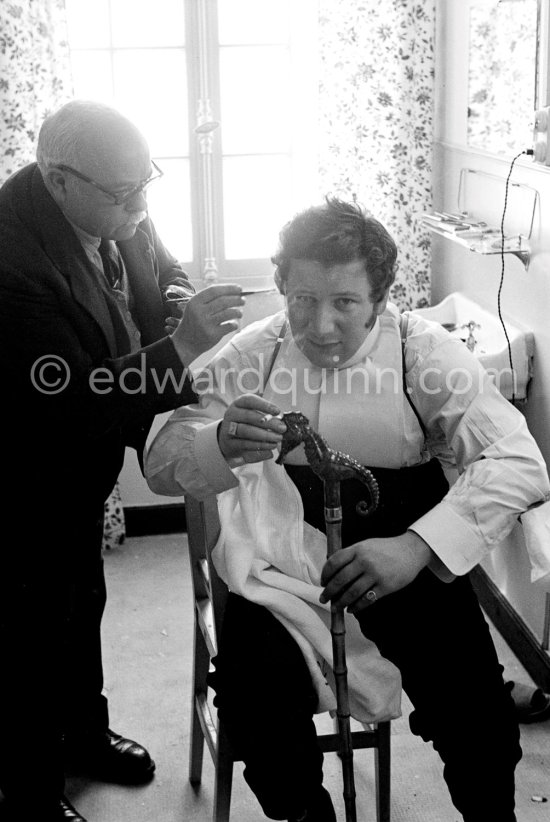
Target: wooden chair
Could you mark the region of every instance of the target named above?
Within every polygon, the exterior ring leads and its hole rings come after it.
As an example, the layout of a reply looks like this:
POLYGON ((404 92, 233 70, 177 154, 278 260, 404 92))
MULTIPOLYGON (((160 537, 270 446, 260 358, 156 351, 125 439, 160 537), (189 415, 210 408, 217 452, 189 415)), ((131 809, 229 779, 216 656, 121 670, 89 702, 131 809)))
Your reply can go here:
MULTIPOLYGON (((187 495, 185 499, 188 539, 195 609, 193 692, 192 698, 189 773, 190 782, 197 787, 201 781, 204 744, 206 740, 215 768, 213 822, 229 822, 234 757, 222 724, 213 716, 208 699, 208 686, 206 680, 211 660, 215 656, 228 590, 217 574, 211 560, 211 553, 219 534, 219 523, 216 497, 200 502, 187 495)), ((377 822, 390 822, 390 722, 383 722, 373 727, 367 726, 362 731, 352 731, 353 749, 374 748, 376 783, 377 822)), ((337 733, 318 735, 322 752, 337 752, 339 746, 337 733)))

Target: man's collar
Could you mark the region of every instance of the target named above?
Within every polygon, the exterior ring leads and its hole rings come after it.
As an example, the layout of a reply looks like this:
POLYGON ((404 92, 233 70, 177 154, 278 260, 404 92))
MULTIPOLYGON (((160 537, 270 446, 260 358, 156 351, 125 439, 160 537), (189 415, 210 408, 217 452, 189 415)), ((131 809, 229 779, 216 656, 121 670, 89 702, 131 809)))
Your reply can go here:
POLYGON ((380 321, 379 316, 377 316, 373 325, 369 331, 365 339, 361 345, 357 350, 348 360, 343 363, 338 365, 338 369, 344 369, 356 365, 364 360, 370 353, 374 347, 380 335, 380 321))
POLYGON ((78 226, 65 215, 65 217, 77 235, 79 239, 83 246, 89 245, 93 246, 94 249, 98 249, 101 241, 101 237, 96 237, 90 234, 80 227, 78 226))

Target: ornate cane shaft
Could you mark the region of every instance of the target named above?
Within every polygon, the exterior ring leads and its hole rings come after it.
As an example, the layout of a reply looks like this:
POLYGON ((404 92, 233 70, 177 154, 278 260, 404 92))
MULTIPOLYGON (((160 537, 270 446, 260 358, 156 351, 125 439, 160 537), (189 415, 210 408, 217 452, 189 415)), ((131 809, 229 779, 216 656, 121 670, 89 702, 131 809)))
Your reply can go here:
MULTIPOLYGON (((299 412, 289 412, 282 415, 288 429, 283 436, 281 451, 276 463, 282 463, 285 455, 303 442, 308 462, 314 472, 323 480, 324 490, 325 521, 327 536, 327 554, 329 558, 341 548, 341 534, 342 512, 340 496, 340 484, 342 479, 355 478, 363 482, 368 489, 370 498, 365 513, 371 513, 378 506, 378 486, 372 474, 349 455, 330 449, 322 436, 312 429, 307 418, 299 412)), ((345 619, 343 610, 331 603, 331 629, 333 656, 333 668, 336 690, 337 716, 343 779, 346 822, 356 822, 355 788, 353 765, 353 750, 350 726, 350 716, 345 643, 345 619)))
MULTIPOLYGON (((356 796, 353 761, 353 747, 351 734, 345 639, 345 619, 343 610, 331 603, 331 629, 333 660, 333 670, 336 688, 338 734, 340 739, 340 748, 339 753, 342 765, 343 791, 345 806, 346 822, 356 822, 356 796)), ((324 484, 325 519, 327 535, 327 559, 341 548, 341 534, 342 512, 339 480, 326 480, 324 484)))

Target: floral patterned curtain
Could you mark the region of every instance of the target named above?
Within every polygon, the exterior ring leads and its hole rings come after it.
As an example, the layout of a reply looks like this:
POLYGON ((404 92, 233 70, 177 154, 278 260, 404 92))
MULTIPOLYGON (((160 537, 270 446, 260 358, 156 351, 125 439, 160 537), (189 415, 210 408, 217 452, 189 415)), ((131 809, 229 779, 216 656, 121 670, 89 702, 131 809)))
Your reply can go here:
POLYGON ((320 162, 321 194, 329 193, 344 197, 353 196, 387 227, 398 244, 399 269, 391 297, 402 309, 427 306, 430 298, 430 236, 420 223, 420 214, 431 209, 434 70, 435 0, 415 2, 408 0, 340 0, 320 0, 320 55, 321 73, 320 96, 320 162))
POLYGON ((19 168, 35 159, 35 145, 39 127, 48 112, 69 98, 72 92, 68 45, 66 35, 65 0, 0 0, 0 184, 19 168))

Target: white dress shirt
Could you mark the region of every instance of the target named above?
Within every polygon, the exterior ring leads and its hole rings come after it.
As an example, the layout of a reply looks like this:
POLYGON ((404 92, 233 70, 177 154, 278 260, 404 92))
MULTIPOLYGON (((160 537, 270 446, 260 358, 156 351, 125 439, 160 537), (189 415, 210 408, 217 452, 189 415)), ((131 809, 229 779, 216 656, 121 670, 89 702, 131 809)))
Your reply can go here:
MULTIPOLYGON (((201 402, 176 410, 157 435, 146 455, 145 470, 149 486, 159 494, 180 495, 187 491, 199 499, 237 486, 242 468, 230 469, 217 444, 217 427, 228 406, 242 393, 261 393, 282 410, 301 410, 332 448, 343 450, 367 466, 394 468, 419 464, 436 455, 447 469, 456 466, 458 477, 442 501, 410 526, 429 545, 451 575, 465 574, 510 532, 521 513, 549 499, 550 487, 545 463, 522 414, 500 395, 489 376, 461 341, 452 339, 440 325, 410 313, 405 351, 407 389, 424 425, 426 438, 404 394, 402 384, 400 316, 396 307, 389 304, 354 357, 332 372, 313 367, 296 346, 289 331, 282 344, 267 386, 263 384, 284 313, 254 323, 232 338, 194 382, 201 402)), ((538 576, 550 572, 550 548, 543 557, 537 556, 538 576)), ((298 448, 288 457, 287 462, 306 462, 298 448)))

